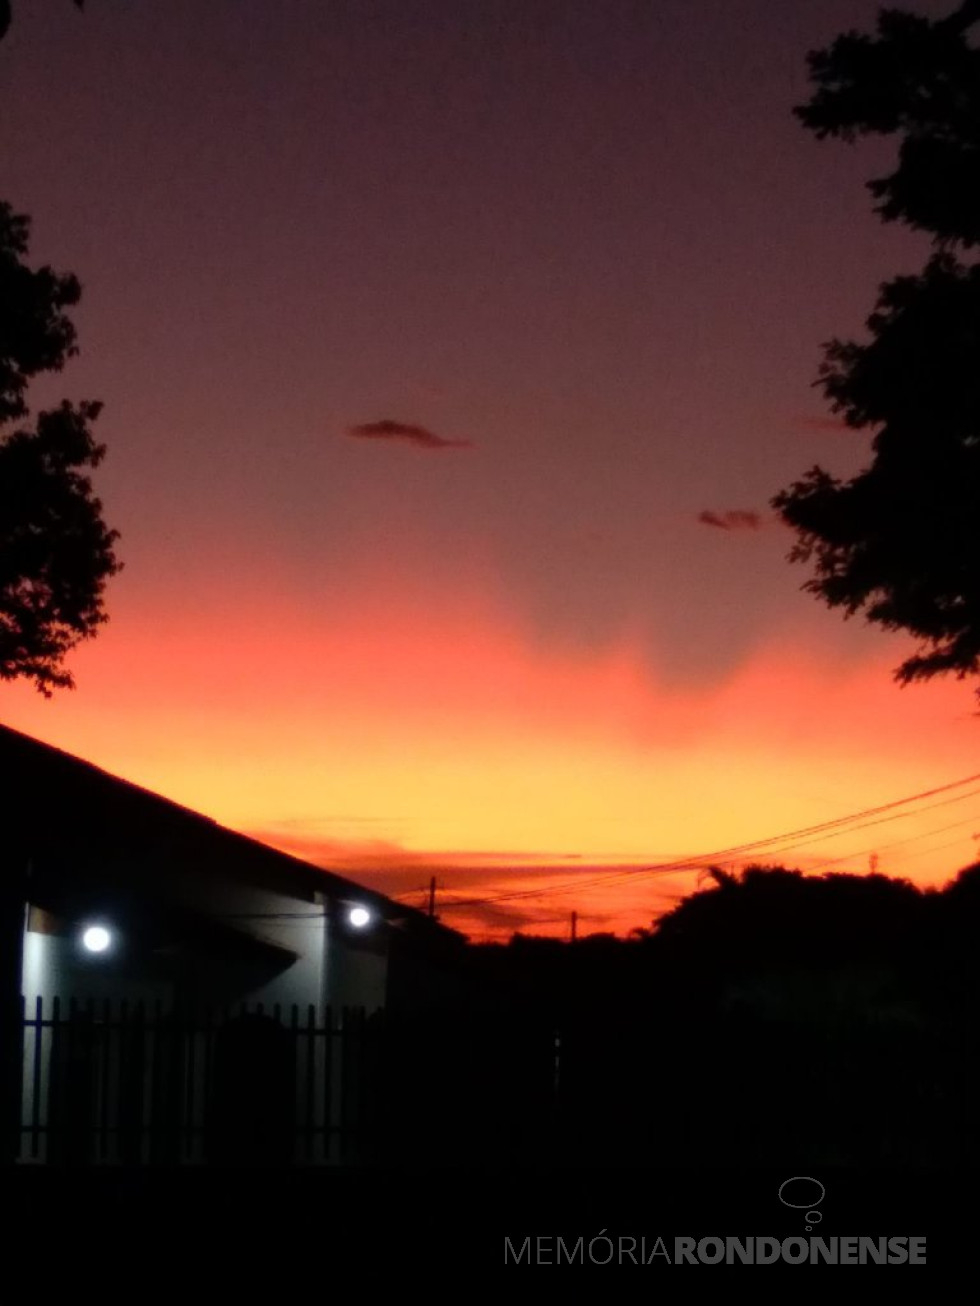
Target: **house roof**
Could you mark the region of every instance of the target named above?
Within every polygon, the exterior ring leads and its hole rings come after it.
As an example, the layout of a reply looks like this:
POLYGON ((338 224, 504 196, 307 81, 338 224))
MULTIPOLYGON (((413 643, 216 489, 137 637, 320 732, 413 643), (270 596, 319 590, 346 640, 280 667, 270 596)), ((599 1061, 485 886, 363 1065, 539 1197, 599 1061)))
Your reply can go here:
POLYGON ((269 891, 310 903, 318 892, 338 902, 353 900, 369 905, 388 921, 420 937, 459 936, 422 913, 352 881, 224 827, 212 819, 111 774, 90 763, 5 726, 0 726, 0 772, 9 815, 4 818, 4 840, 10 853, 23 858, 42 885, 57 886, 59 895, 84 894, 93 886, 106 886, 135 897, 192 882, 196 895, 210 888, 269 891))

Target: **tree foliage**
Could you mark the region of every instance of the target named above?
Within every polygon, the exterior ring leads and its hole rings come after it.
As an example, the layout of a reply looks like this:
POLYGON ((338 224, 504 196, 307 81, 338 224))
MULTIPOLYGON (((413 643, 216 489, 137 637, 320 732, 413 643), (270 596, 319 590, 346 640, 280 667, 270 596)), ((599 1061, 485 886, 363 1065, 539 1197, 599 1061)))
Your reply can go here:
POLYGON ((103 600, 106 580, 121 568, 112 549, 118 533, 106 527, 88 472, 102 460, 105 448, 94 440, 91 428, 101 411, 98 402, 64 403, 29 420, 26 392, 30 380, 41 372, 59 371, 76 351, 74 326, 64 311, 78 303, 81 288, 75 277, 28 265, 29 220, 0 201, 0 679, 29 678, 45 696, 58 687, 72 687, 73 679, 62 663, 67 653, 80 641, 93 635, 106 619, 103 600))
MULTIPOLYGON (((12 20, 12 14, 10 0, 0 0, 0 41, 7 34, 12 20)), ((85 0, 73 0, 75 7, 81 10, 84 6, 85 0)))
POLYGON ((81 295, 80 283, 72 274, 56 274, 48 265, 32 270, 26 263, 30 226, 28 218, 14 213, 8 204, 0 202, 0 394, 0 422, 22 418, 28 413, 25 397, 29 381, 40 372, 58 370, 77 352, 75 328, 64 310, 77 305, 81 295))
POLYGON ((980 52, 969 43, 974 23, 980 22, 980 0, 972 0, 939 22, 892 9, 880 12, 876 36, 848 33, 808 58, 815 94, 795 113, 814 134, 851 142, 868 135, 894 135, 899 141, 897 168, 869 184, 880 217, 928 234, 935 248, 919 274, 896 277, 881 286, 864 342, 835 339, 826 344, 817 384, 849 428, 871 433, 872 460, 859 475, 845 482, 818 466, 773 499, 773 505, 798 536, 790 559, 813 565, 806 588, 848 616, 861 611, 869 621, 916 636, 920 647, 896 669, 902 682, 950 671, 962 676, 980 671, 980 266, 972 252, 980 243, 980 52))

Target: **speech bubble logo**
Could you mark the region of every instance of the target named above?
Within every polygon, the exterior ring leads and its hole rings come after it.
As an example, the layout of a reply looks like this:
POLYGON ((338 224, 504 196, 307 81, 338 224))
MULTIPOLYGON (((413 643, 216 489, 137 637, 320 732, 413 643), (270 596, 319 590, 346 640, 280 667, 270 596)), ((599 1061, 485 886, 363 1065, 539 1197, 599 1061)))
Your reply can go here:
POLYGON ((791 1176, 780 1185, 778 1195, 780 1202, 790 1208, 805 1211, 806 1231, 811 1231, 813 1224, 819 1223, 822 1219, 821 1212, 815 1209, 824 1199, 826 1192, 824 1185, 812 1176, 791 1176), (796 1184, 796 1188, 789 1187, 796 1184), (784 1195, 788 1189, 788 1195, 784 1195))

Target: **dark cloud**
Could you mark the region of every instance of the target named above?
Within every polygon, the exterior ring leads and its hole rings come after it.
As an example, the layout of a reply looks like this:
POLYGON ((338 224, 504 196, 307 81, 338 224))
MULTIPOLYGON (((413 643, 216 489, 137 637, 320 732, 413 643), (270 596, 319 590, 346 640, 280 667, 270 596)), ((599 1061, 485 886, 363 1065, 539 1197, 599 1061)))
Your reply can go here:
POLYGON ((762 528, 763 522, 762 516, 758 512, 746 510, 730 510, 718 513, 708 510, 704 510, 698 514, 697 521, 703 524, 727 531, 756 531, 762 528))
POLYGON ((352 438, 402 442, 420 448, 437 450, 452 448, 472 448, 470 441, 442 437, 422 426, 389 419, 383 419, 378 421, 356 425, 348 428, 347 433, 352 438))

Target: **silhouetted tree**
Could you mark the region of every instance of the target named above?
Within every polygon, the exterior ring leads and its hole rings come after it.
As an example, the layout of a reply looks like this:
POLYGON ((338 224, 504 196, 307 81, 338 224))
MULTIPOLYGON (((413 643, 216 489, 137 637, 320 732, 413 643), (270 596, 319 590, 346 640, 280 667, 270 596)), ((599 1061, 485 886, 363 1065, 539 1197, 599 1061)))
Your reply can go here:
POLYGON ((761 969, 813 966, 826 967, 900 956, 921 915, 921 892, 909 882, 877 874, 863 875, 840 873, 804 876, 800 871, 781 868, 748 867, 738 875, 712 869, 713 886, 688 896, 658 920, 654 939, 671 957, 726 976, 761 969))
POLYGON ((962 869, 945 890, 947 897, 959 905, 969 902, 980 909, 980 861, 962 869))
POLYGON ((815 95, 795 113, 819 137, 833 136, 850 142, 867 135, 895 135, 901 143, 896 171, 868 183, 881 217, 930 234, 936 251, 918 275, 901 276, 881 285, 866 344, 835 339, 826 345, 817 384, 849 428, 873 431, 871 463, 853 479, 844 482, 818 466, 773 499, 773 506, 798 535, 790 559, 814 565, 806 588, 849 616, 862 610, 868 621, 916 636, 920 647, 896 669, 901 682, 951 671, 961 676, 980 671, 980 264, 966 255, 980 243, 980 52, 966 39, 980 18, 980 0, 972 0, 938 22, 893 9, 880 12, 876 37, 850 32, 808 58, 815 95))
MULTIPOLYGON (((10 0, 0 0, 0 41, 5 36, 10 26, 12 16, 10 0)), ((76 8, 83 9, 85 0, 72 0, 76 8)))
POLYGON ((92 636, 106 617, 103 601, 106 580, 121 568, 112 549, 118 533, 106 527, 87 472, 101 461, 105 447, 95 442, 90 429, 102 405, 65 402, 24 425, 10 426, 28 417, 26 392, 29 380, 41 372, 58 371, 75 351, 75 330, 65 311, 79 302, 80 285, 74 276, 55 273, 50 267, 28 267, 29 220, 0 201, 0 679, 29 678, 46 697, 55 688, 73 686, 71 674, 63 668, 63 658, 80 640, 92 636))

